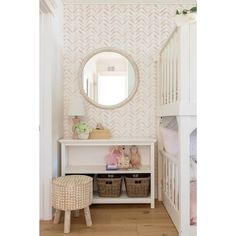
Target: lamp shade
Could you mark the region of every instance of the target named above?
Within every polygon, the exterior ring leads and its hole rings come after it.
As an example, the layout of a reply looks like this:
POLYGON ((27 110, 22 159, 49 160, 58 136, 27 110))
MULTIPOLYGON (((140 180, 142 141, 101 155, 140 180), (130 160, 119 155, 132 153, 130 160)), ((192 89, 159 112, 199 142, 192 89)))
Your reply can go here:
POLYGON ((83 102, 79 96, 72 96, 70 99, 69 104, 68 115, 71 116, 84 116, 85 114, 84 106, 83 102))

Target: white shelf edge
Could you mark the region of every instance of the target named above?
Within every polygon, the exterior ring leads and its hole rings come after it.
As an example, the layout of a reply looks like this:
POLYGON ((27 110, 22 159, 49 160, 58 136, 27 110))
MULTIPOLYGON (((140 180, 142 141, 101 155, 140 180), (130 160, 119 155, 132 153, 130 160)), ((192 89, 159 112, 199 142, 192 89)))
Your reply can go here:
POLYGON ((122 192, 120 197, 99 197, 99 196, 97 192, 94 192, 94 194, 92 204, 123 204, 127 203, 138 204, 142 203, 145 204, 150 204, 151 202, 151 198, 150 196, 146 197, 128 197, 126 193, 124 192, 122 192))
POLYGON ((149 173, 151 174, 150 166, 146 165, 141 167, 140 169, 124 170, 106 170, 104 165, 101 166, 67 166, 65 170, 65 174, 76 174, 74 173, 81 174, 111 174, 109 173, 117 174, 115 173, 120 174, 125 173, 123 174, 142 173, 149 173))
POLYGON ((156 139, 150 138, 113 138, 109 139, 89 139, 85 140, 73 139, 59 139, 58 141, 63 144, 67 146, 100 146, 107 145, 105 146, 112 145, 149 145, 156 142, 156 139))

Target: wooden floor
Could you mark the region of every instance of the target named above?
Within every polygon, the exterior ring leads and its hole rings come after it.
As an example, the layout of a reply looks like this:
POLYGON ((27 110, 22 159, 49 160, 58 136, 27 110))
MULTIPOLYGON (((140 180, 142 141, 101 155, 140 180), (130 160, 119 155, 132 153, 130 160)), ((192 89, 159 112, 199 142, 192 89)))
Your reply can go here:
MULTIPOLYGON (((86 227, 83 210, 80 211, 80 216, 77 218, 72 217, 71 222, 71 232, 67 235, 74 236, 136 236, 178 236, 178 233, 166 211, 162 203, 160 202, 156 202, 156 208, 151 210, 150 205, 143 204, 145 205, 136 204, 138 205, 92 205, 90 208, 93 224, 90 228, 86 227)), ((55 225, 52 221, 44 221, 40 222, 40 236, 60 236, 65 235, 63 232, 63 216, 59 225, 55 225)))

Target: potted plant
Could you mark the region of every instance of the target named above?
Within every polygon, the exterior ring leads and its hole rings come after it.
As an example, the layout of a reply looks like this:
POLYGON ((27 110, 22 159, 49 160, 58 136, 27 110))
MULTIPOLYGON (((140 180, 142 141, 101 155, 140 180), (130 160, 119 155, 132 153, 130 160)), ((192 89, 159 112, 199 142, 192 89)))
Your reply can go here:
POLYGON ((80 123, 79 123, 75 125, 75 129, 78 135, 79 139, 88 139, 89 135, 89 134, 91 131, 91 129, 87 123, 83 122, 82 122, 80 123))
POLYGON ((176 10, 175 22, 177 26, 179 26, 183 25, 187 23, 192 23, 196 21, 197 6, 195 6, 190 9, 186 9, 176 10))

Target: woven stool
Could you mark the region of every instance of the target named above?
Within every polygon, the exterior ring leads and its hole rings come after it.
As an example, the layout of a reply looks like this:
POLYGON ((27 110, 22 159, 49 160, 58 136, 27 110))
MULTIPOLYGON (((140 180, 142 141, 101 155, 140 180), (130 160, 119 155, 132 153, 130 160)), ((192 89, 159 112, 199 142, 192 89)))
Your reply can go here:
POLYGON ((54 178, 52 182, 52 193, 53 195, 52 200, 52 204, 56 211, 55 217, 54 219, 54 223, 59 224, 61 211, 65 211, 64 226, 64 233, 70 233, 70 225, 71 211, 74 210, 84 209, 85 217, 87 226, 91 226, 92 224, 89 206, 92 202, 93 186, 93 180, 90 176, 76 175, 72 175, 70 176, 66 176, 62 177, 54 178))

